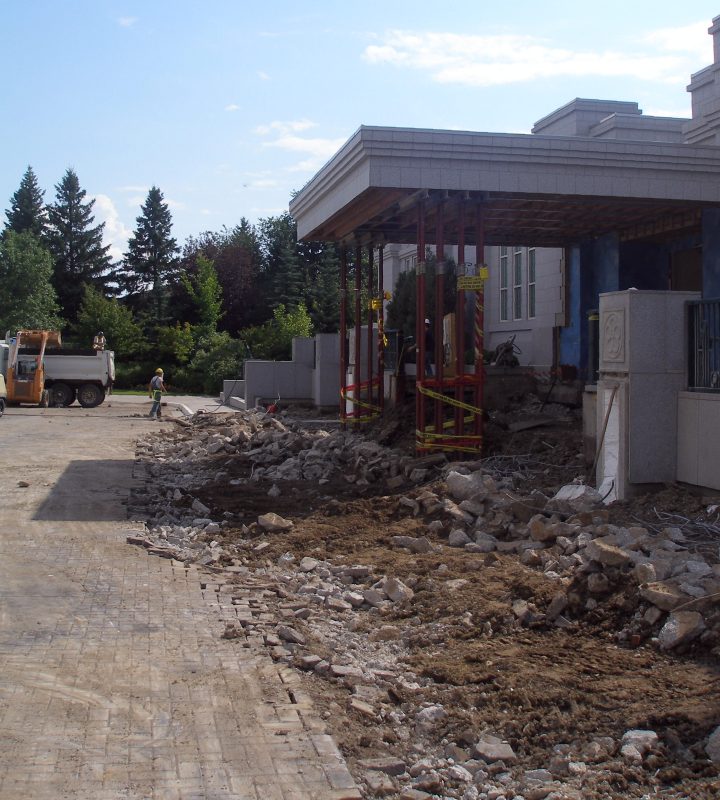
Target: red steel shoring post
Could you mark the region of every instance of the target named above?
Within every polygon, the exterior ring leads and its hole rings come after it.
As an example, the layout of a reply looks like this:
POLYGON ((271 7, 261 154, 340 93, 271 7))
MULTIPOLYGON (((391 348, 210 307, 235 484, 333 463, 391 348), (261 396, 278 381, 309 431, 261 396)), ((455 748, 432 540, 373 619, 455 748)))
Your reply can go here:
POLYGON ((362 378, 361 372, 361 326, 362 322, 361 315, 362 311, 361 306, 361 286, 362 248, 358 244, 355 249, 355 311, 354 368, 354 384, 353 397, 355 401, 354 406, 354 410, 356 418, 361 416, 361 406, 358 404, 361 399, 361 390, 360 386, 362 378))
POLYGON ((374 294, 374 253, 372 243, 368 247, 368 319, 367 346, 367 370, 368 392, 368 403, 373 406, 374 393, 373 386, 373 363, 374 359, 373 336, 373 331, 374 313, 372 305, 372 301, 374 294))
MULTIPOLYGON (((455 331, 456 356, 455 363, 455 383, 456 387, 455 396, 457 400, 464 401, 464 336, 465 296, 464 289, 456 292, 455 331)), ((459 202, 458 213, 458 243, 457 278, 465 274, 465 204, 462 197, 459 202)), ((459 407, 455 407, 455 435, 460 436, 464 431, 464 410, 459 407)))
MULTIPOLYGON (((476 294, 475 325, 475 382, 474 405, 481 410, 484 403, 484 361, 483 357, 484 337, 484 289, 480 289, 476 294)), ((484 225, 482 204, 478 204, 476 212, 476 273, 480 276, 484 261, 484 225)), ((482 437, 483 429, 482 410, 475 418, 474 432, 476 436, 482 437)), ((482 438, 478 442, 478 450, 482 453, 482 438)))
MULTIPOLYGON (((435 318, 434 322, 435 348, 434 354, 436 383, 435 390, 440 393, 444 393, 443 366, 444 357, 443 336, 444 290, 446 265, 445 260, 444 237, 444 217, 445 207, 443 201, 437 206, 436 217, 436 264, 435 287, 435 318)), ((442 401, 436 398, 434 402, 434 415, 435 435, 439 437, 443 434, 443 426, 444 410, 442 401)))
POLYGON ((346 416, 347 403, 344 397, 347 390, 347 249, 344 244, 341 247, 341 275, 340 298, 340 374, 341 402, 340 417, 342 424, 344 430, 347 424, 347 414, 346 416))
POLYGON ((416 427, 422 437, 425 430, 425 397, 419 389, 420 385, 424 383, 425 373, 425 367, 424 363, 425 349, 424 321, 425 317, 425 214, 424 202, 419 202, 418 207, 417 232, 416 294, 416 427))
POLYGON ((378 295, 380 302, 380 307, 378 311, 378 369, 379 391, 378 404, 382 415, 384 408, 384 383, 385 379, 384 348, 384 277, 383 273, 384 267, 384 248, 382 243, 379 248, 378 257, 378 295))

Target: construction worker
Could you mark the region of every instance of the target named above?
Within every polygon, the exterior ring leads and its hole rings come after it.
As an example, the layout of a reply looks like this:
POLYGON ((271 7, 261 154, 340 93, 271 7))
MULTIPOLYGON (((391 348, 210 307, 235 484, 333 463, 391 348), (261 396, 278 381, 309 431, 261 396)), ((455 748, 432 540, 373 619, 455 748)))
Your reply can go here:
POLYGON ((104 351, 106 344, 106 340, 104 336, 103 331, 99 331, 95 336, 93 340, 93 349, 96 351, 104 351))
POLYGON ((157 419, 161 418, 161 403, 162 393, 166 391, 166 387, 164 383, 164 373, 162 368, 158 368, 150 382, 149 387, 149 396, 152 398, 153 402, 149 416, 153 419, 157 419))

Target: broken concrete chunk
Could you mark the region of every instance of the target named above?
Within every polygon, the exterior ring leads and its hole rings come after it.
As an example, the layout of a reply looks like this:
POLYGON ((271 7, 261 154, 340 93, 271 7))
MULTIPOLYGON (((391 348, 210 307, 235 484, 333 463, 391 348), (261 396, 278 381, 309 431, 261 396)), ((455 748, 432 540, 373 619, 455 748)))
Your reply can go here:
POLYGON ((718 726, 710 736, 705 747, 705 751, 709 759, 716 765, 720 765, 720 726, 718 726))
POLYGON ((206 516, 210 514, 211 509, 205 505, 199 500, 195 499, 190 507, 198 514, 206 516))
POLYGON ((693 611, 676 611, 671 614, 658 635, 659 642, 663 649, 669 650, 690 642, 697 638, 705 629, 704 619, 700 613, 693 611))
POLYGON ((401 602, 411 600, 414 596, 413 590, 396 578, 390 577, 383 582, 382 589, 387 597, 393 602, 401 602))
POLYGON ((598 538, 588 543, 585 552, 591 559, 607 566, 621 567, 630 563, 631 559, 631 555, 626 551, 610 543, 605 538, 598 538))
POLYGON ((425 537, 393 536, 390 540, 391 545, 395 547, 403 547, 415 553, 427 553, 432 551, 432 543, 425 537))
POLYGON ((489 763, 497 761, 511 762, 515 761, 517 757, 512 748, 508 743, 493 735, 488 733, 482 735, 473 747, 473 753, 476 757, 480 758, 489 763))
POLYGON ((381 772, 390 775, 402 775, 406 770, 406 765, 404 761, 397 758, 387 757, 385 758, 361 759, 357 763, 365 769, 381 772))
POLYGON ((307 556, 302 558, 298 566, 301 572, 311 572, 317 568, 318 564, 318 560, 307 556))
POLYGON ((451 471, 446 475, 445 482, 449 492, 455 500, 468 500, 472 498, 479 499, 487 493, 482 473, 476 472, 466 475, 455 471, 451 471))
POLYGON ((549 502, 549 506, 554 508, 559 506, 566 505, 576 512, 589 511, 602 503, 602 496, 595 488, 582 484, 569 484, 562 487, 553 497, 549 502))
POLYGON ((552 525, 548 524, 548 519, 541 514, 537 514, 530 519, 528 526, 528 532, 533 540, 543 542, 554 541, 557 537, 554 529, 552 525))
POLYGON ((258 516, 258 525, 265 530, 272 532, 277 531, 283 531, 290 530, 293 526, 293 521, 285 519, 273 512, 272 512, 258 516))
POLYGON ((680 605, 691 599, 683 593, 673 584, 668 582, 658 581, 659 582, 650 583, 640 588, 640 594, 652 604, 665 611, 671 611, 680 605))
POLYGON ((463 547, 472 541, 463 529, 453 529, 448 536, 448 545, 451 547, 463 547))
POLYGON ((442 705, 438 704, 434 704, 422 709, 416 714, 415 719, 417 725, 424 728, 431 728, 437 723, 445 720, 449 715, 442 705))
POLYGON ((637 763, 641 762, 645 755, 657 747, 659 738, 656 732, 649 730, 629 730, 623 735, 621 743, 621 754, 629 761, 637 763))
POLYGON ((304 645, 306 641, 304 636, 298 631, 290 626, 281 625, 277 627, 277 634, 282 640, 297 644, 304 645))

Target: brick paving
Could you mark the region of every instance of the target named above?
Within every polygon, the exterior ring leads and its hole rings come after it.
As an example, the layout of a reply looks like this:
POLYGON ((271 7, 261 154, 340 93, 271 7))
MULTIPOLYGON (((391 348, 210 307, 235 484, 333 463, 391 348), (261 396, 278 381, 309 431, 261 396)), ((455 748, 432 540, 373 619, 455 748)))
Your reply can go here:
POLYGON ((157 557, 124 542, 131 530, 119 502, 131 482, 131 440, 102 453, 103 460, 84 465, 94 477, 93 483, 74 487, 54 441, 57 474, 43 481, 42 455, 14 472, 0 512, 0 799, 7 800, 154 798, 165 800, 284 800, 356 798, 360 796, 339 752, 301 690, 295 672, 277 665, 253 641, 221 639, 226 623, 239 619, 230 596, 194 567, 157 557), (103 465, 109 466, 117 509, 101 520, 103 465), (18 477, 26 477, 27 488, 14 487, 18 477), (34 500, 28 513, 24 492, 34 500))

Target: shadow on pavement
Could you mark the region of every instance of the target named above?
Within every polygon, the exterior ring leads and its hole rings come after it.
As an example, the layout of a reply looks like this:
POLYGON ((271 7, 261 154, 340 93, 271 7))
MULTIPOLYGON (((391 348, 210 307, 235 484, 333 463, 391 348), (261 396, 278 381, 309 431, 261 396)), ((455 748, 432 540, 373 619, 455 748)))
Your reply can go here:
POLYGON ((33 520, 57 521, 64 520, 89 521, 124 521, 127 517, 126 504, 133 481, 132 475, 134 464, 132 459, 118 460, 77 460, 70 462, 34 515, 33 520))

